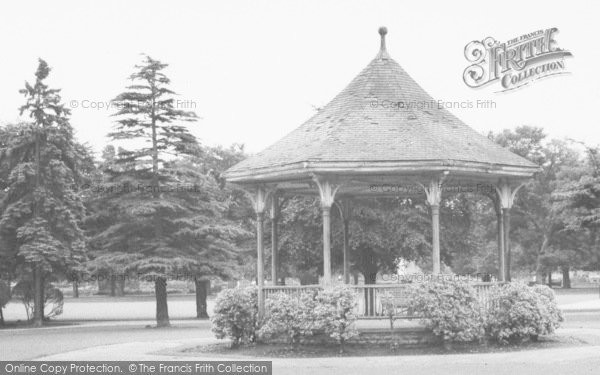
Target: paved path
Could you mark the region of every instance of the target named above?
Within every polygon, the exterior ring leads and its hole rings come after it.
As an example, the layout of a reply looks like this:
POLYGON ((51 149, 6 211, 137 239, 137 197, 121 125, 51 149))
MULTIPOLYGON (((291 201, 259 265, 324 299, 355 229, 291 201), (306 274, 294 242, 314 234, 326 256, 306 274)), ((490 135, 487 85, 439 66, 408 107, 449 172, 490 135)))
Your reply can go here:
POLYGON ((172 321, 172 327, 167 329, 145 328, 148 324, 153 324, 153 321, 123 322, 94 322, 73 326, 67 326, 36 328, 12 329, 0 330, 0 360, 27 360, 61 353, 77 351, 95 347, 101 348, 107 345, 135 342, 143 348, 146 342, 193 339, 198 338, 212 338, 209 321, 204 321, 192 320, 188 321, 172 321))
MULTIPOLYGON (((169 304, 173 327, 169 329, 144 328, 153 324, 154 302, 151 298, 139 300, 134 299, 110 300, 111 308, 106 309, 106 299, 71 301, 65 305, 65 315, 58 319, 66 322, 78 316, 92 314, 93 319, 73 325, 35 329, 31 328, 0 330, 0 360, 52 359, 77 360, 170 360, 219 359, 214 357, 182 356, 177 349, 215 341, 211 335, 209 322, 192 319, 195 306, 192 298, 182 297, 170 299, 169 304)), ((597 374, 600 368, 600 300, 585 297, 577 300, 562 301, 561 306, 566 311, 566 320, 560 333, 584 338, 591 346, 498 353, 345 358, 274 359, 274 374, 369 374, 373 375, 396 374, 515 374, 597 374)))
MULTIPOLYGON (((330 374, 360 375, 415 374, 419 375, 444 374, 525 374, 529 375, 568 374, 597 374, 600 367, 600 313, 567 313, 567 319, 559 334, 578 337, 588 342, 590 346, 571 347, 496 353, 400 356, 376 357, 355 357, 277 359, 273 360, 274 374, 309 374, 313 375, 330 374)), ((140 340, 130 335, 130 342, 90 347, 57 354, 38 357, 39 360, 183 360, 189 361, 200 360, 238 359, 242 360, 250 358, 230 356, 217 357, 213 355, 182 355, 179 351, 184 347, 191 347, 202 344, 217 342, 205 328, 202 336, 190 337, 179 336, 182 331, 177 331, 169 340, 167 336, 159 340, 140 340)), ((199 324, 195 329, 194 335, 203 331, 199 324)), ((161 330, 148 330, 159 334, 161 330)))
MULTIPOLYGON (((423 355, 409 356, 312 358, 308 359, 273 359, 274 374, 308 374, 314 375, 327 374, 446 374, 518 374, 525 373, 529 375, 542 374, 596 374, 600 366, 600 346, 588 346, 584 347, 562 348, 513 352, 476 354, 423 355)), ((189 339, 148 342, 134 342, 122 344, 96 347, 39 358, 41 360, 185 360, 216 360, 225 358, 212 356, 193 356, 173 355, 175 349, 184 346, 191 346, 217 341, 213 339, 189 339)), ((245 360, 250 358, 227 356, 227 360, 245 360)))

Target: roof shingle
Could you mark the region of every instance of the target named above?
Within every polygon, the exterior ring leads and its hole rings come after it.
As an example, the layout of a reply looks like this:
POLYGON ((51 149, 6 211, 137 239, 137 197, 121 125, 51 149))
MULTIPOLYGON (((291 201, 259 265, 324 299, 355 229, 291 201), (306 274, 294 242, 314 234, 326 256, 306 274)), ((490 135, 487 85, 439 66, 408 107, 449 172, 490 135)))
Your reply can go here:
POLYGON ((442 107, 411 78, 397 62, 390 58, 385 49, 385 43, 382 39, 382 48, 374 60, 339 94, 316 114, 299 127, 271 146, 232 167, 226 172, 226 176, 240 172, 250 176, 253 170, 263 171, 267 168, 314 161, 325 162, 367 162, 371 163, 397 161, 456 161, 529 168, 536 167, 533 163, 496 144, 483 135, 475 131, 442 107))

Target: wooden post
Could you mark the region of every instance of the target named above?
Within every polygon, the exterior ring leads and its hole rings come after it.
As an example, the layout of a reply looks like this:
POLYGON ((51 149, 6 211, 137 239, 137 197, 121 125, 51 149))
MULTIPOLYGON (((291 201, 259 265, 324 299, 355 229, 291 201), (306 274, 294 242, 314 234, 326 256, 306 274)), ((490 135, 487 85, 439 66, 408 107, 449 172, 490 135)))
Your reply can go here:
POLYGON ((264 253, 263 234, 264 212, 257 212, 256 215, 257 217, 256 222, 257 244, 257 277, 258 295, 258 299, 259 317, 264 317, 265 302, 263 290, 264 284, 264 253))
POLYGON ((350 283, 349 261, 348 250, 348 244, 349 238, 348 233, 349 223, 349 219, 345 218, 343 220, 343 271, 344 281, 345 285, 350 283))
POLYGON ((332 184, 329 180, 315 176, 314 178, 319 190, 321 201, 323 225, 323 284, 327 286, 332 284, 331 271, 331 219, 330 215, 331 211, 331 207, 334 203, 335 199, 335 195, 340 186, 332 184))
POLYGON ((324 285, 331 285, 332 281, 331 276, 331 233, 330 229, 331 225, 331 220, 330 215, 331 207, 327 206, 322 206, 323 232, 323 275, 324 285))
POLYGON ((338 208, 342 222, 342 232, 343 240, 342 244, 343 256, 343 278, 345 284, 350 284, 349 256, 348 252, 349 248, 349 229, 350 215, 351 211, 350 204, 348 200, 344 200, 343 202, 334 202, 338 208))
POLYGON ((257 247, 257 276, 258 298, 258 311, 259 319, 264 316, 265 308, 264 281, 264 245, 263 236, 264 212, 271 193, 261 186, 257 186, 255 191, 251 192, 249 195, 252 201, 256 215, 256 225, 257 247))
POLYGON ((503 221, 502 219, 503 227, 503 249, 504 271, 503 273, 504 277, 503 281, 511 281, 510 269, 511 261, 510 240, 509 236, 510 232, 510 209, 512 208, 515 196, 518 191, 523 185, 523 183, 515 187, 511 186, 508 180, 504 179, 499 181, 498 185, 496 186, 496 190, 502 211, 503 221))
POLYGON ((511 281, 511 260, 510 239, 509 235, 510 231, 510 208, 503 208, 503 221, 504 243, 504 252, 503 256, 504 264, 504 281, 511 281))
POLYGON ((439 274, 441 269, 440 248, 440 241, 439 232, 440 228, 439 223, 439 204, 431 205, 432 225, 432 252, 433 270, 433 274, 439 274))
POLYGON ((439 208, 441 202, 442 184, 444 177, 447 173, 446 171, 442 176, 433 179, 429 182, 429 186, 427 186, 420 184, 424 190, 426 195, 427 201, 431 208, 432 224, 432 270, 433 274, 439 274, 441 270, 440 241, 439 208))
POLYGON ((499 265, 498 274, 498 280, 504 282, 506 275, 505 266, 504 239, 504 221, 502 212, 502 208, 498 207, 497 210, 497 228, 498 232, 497 236, 498 240, 498 261, 499 265))
POLYGON ((278 242, 278 222, 280 213, 279 210, 279 198, 277 194, 273 194, 271 201, 271 225, 272 223, 271 238, 272 251, 271 258, 271 276, 273 285, 279 285, 278 280, 279 276, 278 273, 279 265, 278 242))

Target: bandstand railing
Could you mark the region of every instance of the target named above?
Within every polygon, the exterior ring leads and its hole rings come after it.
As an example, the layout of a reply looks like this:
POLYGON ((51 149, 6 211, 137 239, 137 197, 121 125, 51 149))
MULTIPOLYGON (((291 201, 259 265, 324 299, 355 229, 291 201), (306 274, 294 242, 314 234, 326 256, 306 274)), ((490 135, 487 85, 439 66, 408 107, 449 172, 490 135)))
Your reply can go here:
MULTIPOLYGON (((357 306, 355 312, 358 317, 362 319, 378 319, 388 317, 391 308, 396 319, 410 319, 415 317, 408 308, 407 303, 407 299, 409 284, 363 284, 359 285, 347 285, 355 291, 357 306)), ((300 285, 296 286, 264 286, 262 292, 266 300, 278 293, 284 293, 299 298, 303 293, 323 289, 322 285, 300 285)), ((490 308, 490 293, 493 287, 502 284, 497 282, 475 282, 470 284, 475 288, 482 309, 486 309, 490 308)))

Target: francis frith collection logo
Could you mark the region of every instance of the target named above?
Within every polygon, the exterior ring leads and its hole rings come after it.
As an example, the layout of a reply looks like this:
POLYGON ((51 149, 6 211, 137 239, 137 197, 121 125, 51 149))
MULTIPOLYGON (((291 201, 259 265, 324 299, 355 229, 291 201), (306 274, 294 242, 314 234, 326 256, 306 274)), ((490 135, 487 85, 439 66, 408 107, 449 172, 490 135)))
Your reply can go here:
POLYGON ((491 84, 498 83, 501 87, 498 92, 513 90, 531 83, 539 79, 568 73, 565 66, 565 58, 573 55, 567 50, 559 48, 555 38, 558 31, 557 27, 539 30, 514 38, 502 43, 491 37, 486 38, 480 41, 473 41, 466 45, 464 52, 466 59, 473 64, 466 68, 463 74, 464 81, 469 87, 478 88, 491 84))

